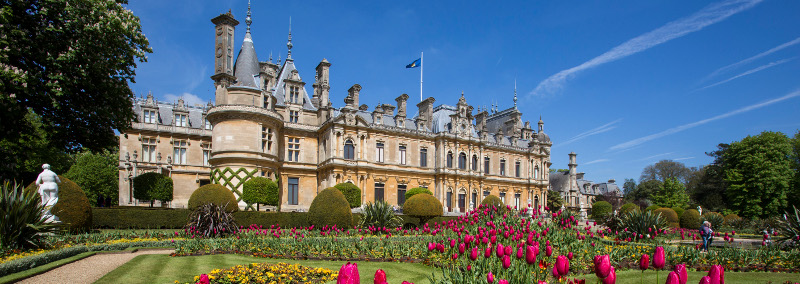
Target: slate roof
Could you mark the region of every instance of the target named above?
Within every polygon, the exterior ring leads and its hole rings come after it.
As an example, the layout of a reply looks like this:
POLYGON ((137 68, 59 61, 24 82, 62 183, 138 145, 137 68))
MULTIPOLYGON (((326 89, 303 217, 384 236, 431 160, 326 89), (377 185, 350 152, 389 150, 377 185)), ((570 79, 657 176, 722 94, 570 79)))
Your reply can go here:
MULTIPOLYGON (((285 82, 284 80, 288 78, 296 68, 293 60, 287 59, 284 63, 282 67, 277 80, 277 85, 273 89, 273 94, 276 98, 276 105, 282 106, 286 106, 285 82)), ((303 110, 318 110, 313 105, 304 85, 302 89, 303 99, 303 110)))
MULTIPOLYGON (((614 183, 594 183, 593 181, 582 179, 577 179, 576 182, 581 194, 590 195, 601 195, 610 192, 616 192, 620 193, 619 187, 614 183)), ((549 174, 549 181, 552 190, 562 192, 569 189, 569 172, 557 172, 549 174)))
POLYGON ((248 31, 245 36, 234 66, 234 75, 237 79, 236 86, 243 86, 261 89, 260 82, 258 79, 260 68, 251 35, 248 28, 248 31))
MULTIPOLYGON (((155 102, 158 110, 158 124, 167 126, 172 125, 173 121, 175 104, 160 102, 155 102)), ((191 128, 200 129, 204 127, 204 114, 206 110, 206 107, 187 106, 188 114, 188 127, 191 128)), ((143 108, 145 104, 145 100, 136 100, 133 107, 137 117, 136 122, 144 122, 143 113, 143 108)))

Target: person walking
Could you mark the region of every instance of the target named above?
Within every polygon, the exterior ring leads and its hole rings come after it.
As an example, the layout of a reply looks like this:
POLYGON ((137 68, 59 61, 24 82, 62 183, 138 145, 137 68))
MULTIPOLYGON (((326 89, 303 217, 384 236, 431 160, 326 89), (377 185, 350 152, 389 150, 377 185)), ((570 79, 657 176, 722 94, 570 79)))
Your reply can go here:
POLYGON ((708 221, 704 221, 702 224, 701 228, 699 229, 703 242, 702 251, 708 252, 708 249, 711 244, 713 237, 713 231, 711 227, 711 223, 708 221))

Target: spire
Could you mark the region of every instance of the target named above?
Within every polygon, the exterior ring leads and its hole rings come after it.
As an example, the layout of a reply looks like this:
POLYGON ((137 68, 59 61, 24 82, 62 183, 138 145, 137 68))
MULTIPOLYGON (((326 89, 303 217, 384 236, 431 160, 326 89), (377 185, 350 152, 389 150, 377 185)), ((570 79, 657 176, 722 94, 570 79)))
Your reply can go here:
POLYGON ((252 23, 251 14, 251 9, 250 0, 248 0, 248 7, 247 16, 245 22, 247 26, 247 33, 250 33, 250 27, 252 23))
POLYGON ((514 107, 516 110, 517 106, 517 88, 516 79, 515 77, 514 86, 514 100, 513 98, 514 103, 514 107))
POLYGON ((269 60, 269 61, 271 64, 273 60, 272 51, 270 51, 269 60))
POLYGON ((238 53, 234 67, 234 75, 236 78, 236 85, 252 87, 259 87, 259 83, 255 77, 259 75, 260 69, 254 45, 251 34, 250 27, 252 23, 250 6, 248 3, 248 11, 246 21, 247 29, 241 48, 238 53))
POLYGON ((287 55, 287 61, 291 61, 292 60, 291 55, 291 50, 293 46, 292 42, 291 25, 291 18, 290 16, 289 23, 289 30, 287 46, 288 50, 287 55))

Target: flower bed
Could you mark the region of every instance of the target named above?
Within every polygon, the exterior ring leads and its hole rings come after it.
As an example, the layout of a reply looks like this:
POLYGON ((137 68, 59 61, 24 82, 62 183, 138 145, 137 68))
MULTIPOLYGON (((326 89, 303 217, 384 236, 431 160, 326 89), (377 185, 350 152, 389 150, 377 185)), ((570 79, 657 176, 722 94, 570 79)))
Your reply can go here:
POLYGON ((301 283, 324 283, 336 279, 338 273, 328 269, 307 267, 296 264, 291 265, 286 263, 269 264, 267 263, 252 263, 246 266, 240 265, 225 269, 217 269, 212 271, 208 274, 199 275, 194 278, 195 283, 218 283, 222 284, 243 283, 284 283, 288 284, 301 283))

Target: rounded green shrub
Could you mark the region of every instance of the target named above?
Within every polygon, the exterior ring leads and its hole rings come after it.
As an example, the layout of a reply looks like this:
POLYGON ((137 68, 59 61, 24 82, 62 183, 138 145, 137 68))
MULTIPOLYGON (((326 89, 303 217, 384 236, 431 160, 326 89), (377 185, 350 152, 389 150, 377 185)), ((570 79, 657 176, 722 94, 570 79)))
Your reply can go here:
POLYGON ((205 204, 214 204, 220 206, 226 206, 226 212, 234 212, 239 211, 238 203, 234 194, 227 188, 218 184, 207 184, 195 190, 190 197, 188 203, 189 209, 193 211, 205 204))
POLYGON ((403 213, 412 217, 420 218, 420 226, 424 225, 429 220, 435 217, 443 215, 443 208, 441 202, 432 195, 426 194, 416 194, 406 201, 403 207, 403 213))
POLYGON ((659 205, 650 205, 652 206, 648 206, 645 210, 646 211, 653 211, 662 207, 658 206, 659 205))
POLYGON ((488 195, 481 201, 481 205, 488 206, 493 206, 500 207, 502 208, 504 204, 503 204, 502 200, 498 197, 493 195, 488 195))
POLYGON ((684 212, 686 210, 680 207, 672 207, 674 208, 670 208, 675 211, 678 216, 678 218, 680 218, 684 212))
POLYGON ((684 212, 680 218, 680 227, 688 229, 699 229, 701 224, 700 220, 700 216, 699 212, 695 209, 689 209, 684 212))
POLYGON ((349 207, 352 208, 361 207, 361 189, 354 184, 350 183, 340 183, 336 185, 335 184, 334 188, 338 189, 345 197, 349 204, 349 207))
POLYGON ((269 178, 259 177, 255 177, 246 181, 243 185, 242 200, 249 204, 263 204, 273 206, 278 206, 279 200, 279 192, 277 184, 269 178))
MULTIPOLYGON (((90 203, 84 192, 77 184, 63 176, 59 175, 60 183, 58 183, 58 201, 51 209, 51 213, 58 217, 60 221, 67 225, 68 229, 72 232, 85 232, 90 230, 92 225, 92 212, 90 203)), ((38 191, 38 187, 35 183, 31 183, 25 190, 38 191)), ((41 199, 37 192, 37 198, 41 199)))
POLYGON ((680 220, 677 214, 673 209, 669 208, 660 208, 653 211, 656 214, 660 214, 667 222, 669 226, 673 228, 677 228, 680 227, 680 220))
POLYGON ((595 202, 592 206, 592 218, 595 220, 603 220, 612 213, 613 209, 612 205, 609 202, 605 201, 597 201, 599 202, 595 202))
POLYGON ((350 204, 343 193, 339 189, 331 187, 319 192, 312 202, 308 212, 308 218, 310 223, 318 227, 335 225, 340 228, 344 229, 352 227, 352 214, 350 208, 350 204))
POLYGON ((633 203, 627 203, 623 205, 622 205, 620 209, 620 214, 625 214, 636 210, 640 210, 640 207, 637 205, 633 203))
POLYGON ((726 215, 724 218, 724 224, 728 225, 729 226, 733 223, 734 223, 742 219, 741 217, 734 213, 733 213, 726 215))
POLYGON ((708 212, 703 214, 701 220, 702 221, 707 221, 711 223, 713 229, 715 230, 719 230, 722 226, 724 223, 724 218, 721 213, 713 212, 709 212, 711 211, 708 212))
POLYGON ((417 194, 423 193, 431 195, 433 195, 433 194, 429 189, 420 187, 416 187, 406 191, 405 196, 405 200, 409 200, 412 197, 417 194))
POLYGON ((168 202, 173 200, 174 183, 171 177, 166 176, 162 176, 157 182, 155 186, 151 195, 153 199, 162 201, 163 202, 168 202))
POLYGON ((153 172, 150 172, 139 175, 133 179, 134 191, 134 198, 141 200, 151 200, 149 201, 158 200, 165 202, 172 201, 173 197, 173 180, 168 176, 153 172))

